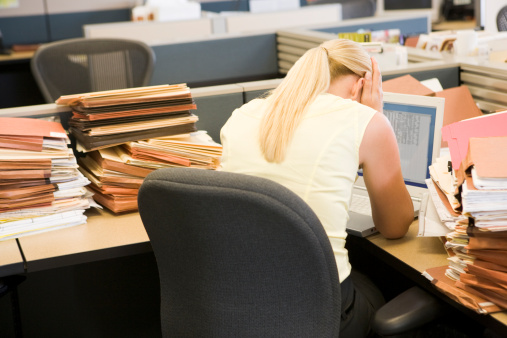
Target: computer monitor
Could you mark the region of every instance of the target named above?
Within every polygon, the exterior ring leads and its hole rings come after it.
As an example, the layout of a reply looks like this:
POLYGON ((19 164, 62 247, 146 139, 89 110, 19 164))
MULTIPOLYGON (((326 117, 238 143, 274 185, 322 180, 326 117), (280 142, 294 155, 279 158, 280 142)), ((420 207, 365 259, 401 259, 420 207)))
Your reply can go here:
POLYGON ((384 95, 384 106, 383 110, 384 114, 390 121, 396 136, 400 153, 401 164, 403 176, 407 187, 415 187, 426 188, 425 179, 430 178, 429 171, 429 166, 440 156, 441 132, 444 110, 444 98, 426 96, 391 93, 386 92, 384 95))

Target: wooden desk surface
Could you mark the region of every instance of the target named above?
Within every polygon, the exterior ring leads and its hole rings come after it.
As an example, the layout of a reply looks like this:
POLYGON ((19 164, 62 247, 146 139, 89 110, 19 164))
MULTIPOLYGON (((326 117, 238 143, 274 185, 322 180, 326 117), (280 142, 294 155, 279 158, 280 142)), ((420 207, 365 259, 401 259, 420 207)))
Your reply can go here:
POLYGON ((24 263, 23 258, 20 251, 17 243, 15 239, 0 242, 0 277, 16 274, 24 273, 24 263))
POLYGON ((418 231, 418 220, 415 220, 410 227, 406 236, 400 239, 394 240, 390 240, 378 234, 368 237, 370 241, 388 253, 392 255, 421 273, 427 269, 432 267, 446 265, 448 264, 447 259, 448 256, 440 239, 436 237, 417 237, 418 231))
POLYGON ((24 60, 31 59, 34 53, 34 51, 28 51, 24 52, 12 52, 11 54, 7 55, 0 55, 0 62, 13 61, 20 60, 24 60))
MULTIPOLYGON (((84 225, 69 228, 20 238, 19 240, 27 262, 27 271, 31 272, 88 262, 152 251, 149 241, 138 212, 121 215, 115 215, 106 210, 91 209, 87 211, 88 223, 84 225)), ((403 238, 396 240, 389 240, 378 234, 368 237, 368 241, 383 254, 389 256, 388 260, 392 263, 403 262, 419 279, 425 279, 421 274, 427 268, 438 266, 447 265, 447 254, 440 239, 435 237, 417 237, 418 229, 417 219, 411 226, 407 235, 403 238)), ((7 264, 12 261, 16 263, 22 262, 21 257, 16 257, 14 247, 18 249, 16 243, 12 240, 0 244, 0 266, 7 264)), ((498 321, 497 325, 507 327, 507 312, 490 315, 491 319, 498 321)))
POLYGON ((455 21, 444 21, 437 23, 432 24, 432 30, 436 31, 453 30, 473 29, 477 27, 477 24, 475 20, 457 20, 455 21))
MULTIPOLYGON (((448 255, 444 248, 443 244, 439 238, 435 237, 417 237, 418 231, 418 220, 414 221, 405 237, 397 240, 389 240, 379 234, 368 237, 368 240, 383 250, 421 273, 429 268, 439 266, 448 265, 447 259, 448 255)), ((502 324, 507 326, 507 312, 490 314, 495 319, 502 324)))
POLYGON ((138 213, 132 213, 120 215, 115 215, 106 210, 89 209, 85 212, 88 217, 87 224, 25 237, 19 239, 27 264, 27 271, 31 272, 63 266, 136 254, 151 251, 149 240, 138 213))

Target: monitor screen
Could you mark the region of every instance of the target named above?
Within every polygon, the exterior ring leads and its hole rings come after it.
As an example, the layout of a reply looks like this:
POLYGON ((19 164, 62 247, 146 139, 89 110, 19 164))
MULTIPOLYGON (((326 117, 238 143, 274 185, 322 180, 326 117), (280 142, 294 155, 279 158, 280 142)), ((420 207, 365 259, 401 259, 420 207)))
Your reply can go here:
POLYGON ((439 157, 441 138, 441 134, 444 106, 444 99, 435 97, 389 93, 384 93, 384 114, 389 120, 392 126, 396 136, 400 153, 401 165, 405 183, 409 185, 421 187, 426 187, 425 180, 430 177, 429 172, 429 166, 439 157))

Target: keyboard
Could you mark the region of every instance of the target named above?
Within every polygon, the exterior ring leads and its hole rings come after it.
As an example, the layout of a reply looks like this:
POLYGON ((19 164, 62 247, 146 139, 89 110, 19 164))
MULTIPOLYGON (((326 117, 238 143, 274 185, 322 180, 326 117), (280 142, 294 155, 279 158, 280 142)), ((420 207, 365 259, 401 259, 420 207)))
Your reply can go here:
POLYGON ((369 197, 367 196, 360 195, 356 194, 352 194, 352 197, 349 209, 349 211, 355 212, 357 213, 371 216, 372 214, 370 202, 369 197))

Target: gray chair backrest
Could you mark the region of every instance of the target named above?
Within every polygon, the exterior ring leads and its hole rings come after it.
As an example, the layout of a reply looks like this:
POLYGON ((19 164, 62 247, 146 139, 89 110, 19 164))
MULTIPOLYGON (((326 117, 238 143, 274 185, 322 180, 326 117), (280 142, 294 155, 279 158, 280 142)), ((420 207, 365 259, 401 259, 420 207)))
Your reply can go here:
POLYGON ((141 218, 146 229, 156 258, 160 277, 162 333, 167 337, 339 337, 341 295, 337 269, 329 240, 319 220, 306 203, 291 191, 273 181, 241 174, 186 168, 168 168, 155 171, 147 176, 139 191, 138 199, 141 218))
POLYGON ((35 53, 31 61, 32 72, 41 91, 47 102, 53 102, 62 95, 145 86, 149 84, 152 75, 155 55, 151 47, 140 41, 120 39, 84 38, 76 38, 54 42, 42 45, 35 53))

